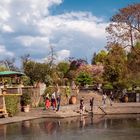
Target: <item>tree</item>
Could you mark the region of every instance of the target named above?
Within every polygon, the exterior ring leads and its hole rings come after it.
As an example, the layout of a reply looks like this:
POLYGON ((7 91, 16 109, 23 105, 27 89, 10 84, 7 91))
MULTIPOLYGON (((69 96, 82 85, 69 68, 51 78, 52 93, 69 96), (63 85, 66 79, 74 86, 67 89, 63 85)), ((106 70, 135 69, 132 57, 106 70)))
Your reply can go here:
POLYGON ((139 52, 140 52, 140 43, 138 42, 137 42, 134 47, 134 48, 133 50, 132 48, 128 54, 128 67, 129 73, 128 72, 129 79, 129 83, 132 85, 130 86, 134 85, 137 86, 135 85, 139 85, 140 87, 140 55, 136 53, 139 52))
POLYGON ((21 57, 22 68, 20 68, 24 71, 26 63, 29 61, 30 61, 30 54, 26 54, 22 56, 21 57))
POLYGON ((70 65, 70 70, 74 70, 78 69, 81 65, 87 64, 87 61, 83 59, 75 59, 71 58, 73 59, 69 59, 70 65))
POLYGON ((45 78, 48 73, 48 66, 49 68, 48 64, 35 62, 30 60, 31 61, 29 61, 25 63, 24 64, 24 72, 30 79, 31 86, 32 84, 33 86, 34 82, 45 82, 45 78))
POLYGON ((96 55, 95 60, 95 64, 99 63, 104 64, 107 54, 108 53, 104 50, 102 50, 97 54, 96 55))
POLYGON ((58 62, 57 69, 58 71, 62 73, 63 77, 65 77, 69 69, 70 65, 68 62, 60 62, 59 64, 58 62))
POLYGON ((58 65, 56 66, 56 70, 58 75, 61 80, 61 84, 64 84, 65 82, 65 80, 63 79, 67 78, 67 74, 69 70, 70 65, 69 62, 62 62, 58 63, 58 65))
MULTIPOLYGON (((137 4, 130 5, 126 7, 119 10, 117 14, 116 14, 111 18, 111 22, 109 26, 106 29, 106 30, 109 34, 108 38, 109 44, 115 43, 119 43, 126 47, 129 46, 133 48, 134 48, 134 43, 138 40, 140 39, 140 5, 139 3, 137 4)), ((139 53, 140 55, 140 52, 138 52, 139 53)))
POLYGON ((47 61, 49 62, 47 62, 50 66, 51 68, 53 66, 54 62, 56 59, 56 55, 54 50, 54 46, 50 46, 50 51, 48 55, 48 60, 47 61))
POLYGON ((69 64, 69 69, 66 74, 66 78, 70 79, 69 80, 69 82, 73 81, 76 77, 76 70, 82 65, 87 64, 87 61, 83 59, 81 59, 69 58, 69 62, 70 66, 69 64))
POLYGON ((113 84, 117 84, 126 78, 127 70, 127 56, 125 50, 118 44, 114 44, 110 49, 107 56, 104 67, 104 80, 113 84))
POLYGON ((91 60, 91 64, 94 65, 96 64, 95 59, 97 55, 96 53, 93 53, 93 56, 91 60))
POLYGON ((102 75, 104 70, 102 69, 104 69, 103 66, 104 65, 99 64, 101 65, 97 64, 99 65, 92 65, 84 64, 86 65, 81 65, 75 72, 76 76, 76 80, 78 76, 79 77, 80 74, 81 76, 81 73, 85 74, 89 76, 90 76, 90 77, 92 80, 92 82, 97 83, 102 83, 102 75))
POLYGON ((16 67, 15 62, 15 58, 6 58, 4 61, 8 67, 10 69, 8 70, 14 71, 18 71, 20 70, 16 67))
POLYGON ((7 58, 5 59, 0 61, 0 64, 8 70, 14 71, 18 71, 20 70, 16 67, 15 62, 15 58, 7 58))
POLYGON ((88 85, 92 84, 92 77, 88 74, 87 73, 81 72, 76 79, 76 80, 81 86, 85 86, 87 83, 88 85))
POLYGON ((139 55, 135 52, 140 52, 140 42, 137 42, 135 46, 134 45, 134 49, 131 49, 129 53, 128 54, 128 66, 131 71, 131 72, 136 73, 140 71, 140 55, 139 55))

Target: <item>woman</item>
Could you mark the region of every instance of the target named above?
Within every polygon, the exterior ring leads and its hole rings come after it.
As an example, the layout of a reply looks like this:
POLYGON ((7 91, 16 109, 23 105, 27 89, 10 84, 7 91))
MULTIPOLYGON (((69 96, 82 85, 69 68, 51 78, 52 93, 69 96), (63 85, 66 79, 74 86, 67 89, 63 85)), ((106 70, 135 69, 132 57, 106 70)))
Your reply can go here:
POLYGON ((48 94, 46 96, 45 104, 46 110, 50 108, 50 100, 48 94))
POLYGON ((51 97, 51 102, 53 110, 57 109, 56 108, 56 99, 55 92, 54 92, 51 97))

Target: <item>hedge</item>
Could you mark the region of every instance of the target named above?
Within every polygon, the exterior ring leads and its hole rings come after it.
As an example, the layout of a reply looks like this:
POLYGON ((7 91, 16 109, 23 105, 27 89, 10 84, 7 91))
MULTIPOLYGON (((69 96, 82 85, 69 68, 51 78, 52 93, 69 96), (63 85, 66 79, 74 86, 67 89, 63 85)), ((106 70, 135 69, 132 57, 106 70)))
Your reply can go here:
POLYGON ((6 95, 5 98, 6 109, 9 116, 13 116, 18 112, 20 111, 20 96, 12 94, 13 95, 6 95))

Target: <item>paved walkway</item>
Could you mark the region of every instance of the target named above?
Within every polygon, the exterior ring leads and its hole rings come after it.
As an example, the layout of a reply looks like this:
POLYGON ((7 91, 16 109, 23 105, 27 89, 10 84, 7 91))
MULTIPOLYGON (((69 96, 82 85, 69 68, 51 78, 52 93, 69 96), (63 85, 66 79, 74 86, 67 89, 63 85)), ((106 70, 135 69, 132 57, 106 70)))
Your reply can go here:
POLYGON ((65 112, 63 108, 62 110, 57 112, 50 109, 51 110, 45 110, 42 108, 33 108, 30 110, 31 111, 27 113, 23 112, 18 113, 16 116, 4 118, 0 118, 0 124, 4 124, 16 122, 28 120, 32 119, 43 118, 59 118, 74 117, 79 116, 80 114, 71 110, 66 110, 65 112))
MULTIPOLYGON (((16 122, 27 120, 41 118, 58 118, 75 117, 80 116, 80 113, 77 113, 78 109, 79 111, 79 106, 78 104, 76 105, 72 105, 62 106, 60 111, 57 112, 50 109, 51 110, 45 110, 42 108, 32 108, 30 112, 27 113, 23 112, 18 113, 17 115, 13 117, 1 118, 0 119, 0 124, 4 124, 16 122)), ((112 106, 108 105, 104 107, 96 105, 95 104, 93 113, 96 114, 106 115, 107 114, 115 115, 122 114, 140 114, 140 103, 114 103, 112 106)), ((90 105, 86 104, 86 108, 88 111, 89 106, 90 105)), ((87 114, 84 115, 88 115, 88 112, 87 114)))

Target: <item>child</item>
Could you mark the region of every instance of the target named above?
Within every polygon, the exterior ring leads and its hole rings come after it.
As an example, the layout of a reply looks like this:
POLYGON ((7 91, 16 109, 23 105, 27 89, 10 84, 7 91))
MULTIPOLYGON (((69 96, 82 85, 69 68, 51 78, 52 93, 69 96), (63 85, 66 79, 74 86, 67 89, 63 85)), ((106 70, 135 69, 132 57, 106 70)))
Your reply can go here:
POLYGON ((49 109, 50 107, 50 100, 48 95, 46 95, 45 105, 46 109, 49 109))

